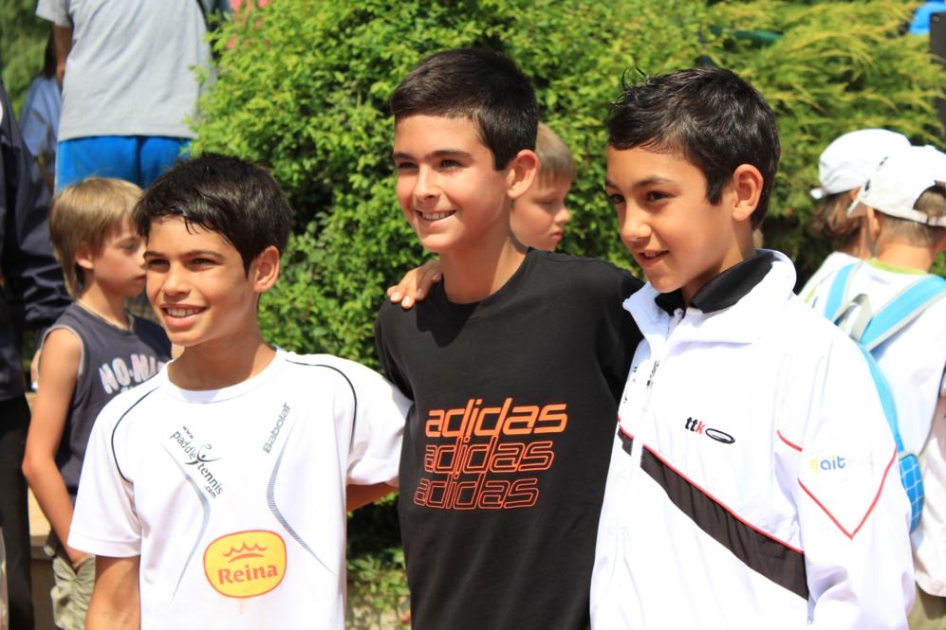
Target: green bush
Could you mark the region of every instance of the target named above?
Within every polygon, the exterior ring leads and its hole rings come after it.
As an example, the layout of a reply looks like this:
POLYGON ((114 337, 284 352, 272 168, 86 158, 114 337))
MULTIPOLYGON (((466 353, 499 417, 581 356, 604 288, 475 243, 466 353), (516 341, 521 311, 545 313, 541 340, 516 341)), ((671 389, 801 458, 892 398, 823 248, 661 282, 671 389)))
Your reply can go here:
MULTIPOLYGON (((904 132, 916 142, 934 142, 942 132, 933 105, 943 74, 928 57, 928 37, 902 37, 898 30, 916 2, 881 0, 854 2, 779 2, 767 0, 707 3, 695 0, 623 0, 619 2, 585 2, 577 0, 443 0, 439 2, 365 0, 355 3, 308 0, 282 0, 224 27, 215 46, 221 54, 218 83, 203 104, 196 149, 235 154, 269 166, 288 194, 296 212, 296 226, 278 286, 265 299, 262 314, 265 335, 282 346, 304 352, 330 352, 376 366, 372 325, 386 286, 425 258, 396 203, 390 152, 394 127, 386 104, 396 84, 420 58, 438 50, 462 46, 488 47, 509 54, 536 83, 543 119, 565 139, 575 154, 580 168, 569 201, 574 215, 562 249, 571 253, 600 256, 622 265, 632 264, 616 234, 614 216, 603 195, 606 108, 620 92, 621 81, 709 62, 730 67, 755 84, 771 103, 778 116, 784 155, 765 232, 768 245, 792 254, 805 278, 827 252, 827 244, 807 237, 805 228, 814 207, 807 191, 817 184, 817 155, 838 134, 864 126, 887 126, 904 132)), ((384 580, 384 595, 403 593, 393 506, 389 503, 358 514, 350 523, 355 580, 384 580)))
POLYGON ((369 1, 355 3, 282 0, 244 20, 237 19, 222 35, 221 43, 236 42, 221 58, 219 77, 211 97, 204 102, 198 149, 233 153, 268 165, 290 196, 296 212, 296 233, 285 261, 285 274, 268 300, 263 322, 268 335, 279 344, 304 351, 328 351, 377 366, 373 344, 373 319, 387 285, 425 258, 396 203, 390 153, 394 127, 386 105, 395 85, 424 56, 440 49, 463 46, 485 46, 509 53, 536 82, 544 118, 570 144, 582 166, 571 197, 574 214, 566 250, 628 261, 616 233, 613 216, 604 199, 603 126, 607 103, 618 93, 623 71, 637 67, 656 73, 694 64, 703 52, 701 36, 705 7, 692 1, 598 3, 521 0, 475 0, 437 3, 369 1))
POLYGON ((789 254, 796 262, 801 280, 812 274, 829 250, 829 243, 806 233, 815 205, 808 192, 818 184, 818 157, 831 140, 846 132, 867 127, 887 127, 906 134, 914 144, 942 144, 943 129, 936 115, 935 98, 942 94, 946 70, 930 61, 928 36, 903 36, 900 32, 919 2, 882 0, 865 2, 789 2, 769 0, 726 2, 712 6, 709 19, 726 33, 710 56, 719 64, 732 69, 751 82, 764 94, 778 116, 782 146, 782 159, 769 218, 764 227, 766 243, 789 254), (739 34, 739 30, 763 30, 781 35, 769 46, 739 34))
POLYGON ((390 151, 393 130, 386 103, 395 85, 423 55, 456 46, 485 46, 510 54, 535 81, 544 119, 570 144, 581 166, 570 199, 574 217, 562 249, 632 265, 616 235, 614 218, 602 194, 605 106, 619 94, 622 76, 635 81, 640 72, 660 73, 700 63, 714 63, 732 68, 760 88, 778 114, 783 147, 782 165, 765 229, 767 245, 784 250, 796 260, 802 280, 815 269, 829 247, 805 232, 814 206, 807 191, 817 184, 817 155, 838 134, 865 126, 887 126, 906 133, 914 142, 935 142, 943 132, 933 107, 944 74, 928 57, 928 37, 902 37, 900 28, 917 2, 882 0, 858 2, 791 2, 764 0, 705 3, 694 0, 629 0, 618 3, 501 0, 422 2, 284 0, 226 26, 216 44, 221 54, 218 84, 203 104, 197 149, 232 153, 270 166, 296 209, 296 228, 279 287, 265 300, 264 329, 277 344, 302 351, 328 351, 376 366, 372 337, 374 315, 387 285, 425 258, 396 205, 390 151))

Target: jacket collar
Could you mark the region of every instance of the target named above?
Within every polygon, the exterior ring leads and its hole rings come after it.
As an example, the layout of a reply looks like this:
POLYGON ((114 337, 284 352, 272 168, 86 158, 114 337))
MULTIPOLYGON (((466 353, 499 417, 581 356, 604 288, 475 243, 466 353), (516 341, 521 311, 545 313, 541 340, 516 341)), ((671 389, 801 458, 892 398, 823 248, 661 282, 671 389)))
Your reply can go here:
POLYGON ((723 272, 709 281, 697 293, 686 309, 678 292, 661 295, 648 283, 624 302, 624 307, 634 318, 645 337, 653 346, 654 336, 667 339, 672 331, 676 340, 719 342, 750 343, 759 337, 771 321, 773 312, 792 296, 796 277, 793 263, 783 254, 770 250, 759 250, 758 255, 723 272))

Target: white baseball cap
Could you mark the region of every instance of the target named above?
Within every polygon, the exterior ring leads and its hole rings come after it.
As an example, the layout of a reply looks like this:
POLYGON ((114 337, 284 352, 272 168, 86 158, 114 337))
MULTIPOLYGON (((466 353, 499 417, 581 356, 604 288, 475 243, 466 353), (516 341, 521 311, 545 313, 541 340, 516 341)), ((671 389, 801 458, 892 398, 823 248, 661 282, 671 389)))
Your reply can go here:
POLYGON ((909 140, 902 134, 884 129, 876 128, 868 128, 847 133, 838 137, 823 151, 819 159, 819 173, 820 187, 811 190, 811 196, 818 200, 825 196, 851 190, 862 186, 883 158, 895 150, 910 146, 909 140))
POLYGON ((946 227, 946 217, 930 217, 926 213, 916 210, 914 206, 919 198, 928 188, 936 186, 946 188, 946 155, 931 146, 911 146, 894 152, 885 158, 861 188, 855 200, 848 209, 848 216, 856 216, 860 214, 859 203, 870 207, 886 215, 937 227, 946 227))

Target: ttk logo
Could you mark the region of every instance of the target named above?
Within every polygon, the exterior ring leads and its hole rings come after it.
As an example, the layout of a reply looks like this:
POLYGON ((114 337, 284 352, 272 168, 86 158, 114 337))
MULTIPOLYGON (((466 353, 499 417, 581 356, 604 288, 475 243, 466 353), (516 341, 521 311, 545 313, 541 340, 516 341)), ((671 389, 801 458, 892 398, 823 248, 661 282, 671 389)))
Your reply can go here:
POLYGON ((685 429, 694 433, 706 436, 718 442, 726 444, 731 444, 735 442, 735 438, 728 434, 717 429, 707 427, 704 422, 692 417, 688 417, 685 423, 685 429))

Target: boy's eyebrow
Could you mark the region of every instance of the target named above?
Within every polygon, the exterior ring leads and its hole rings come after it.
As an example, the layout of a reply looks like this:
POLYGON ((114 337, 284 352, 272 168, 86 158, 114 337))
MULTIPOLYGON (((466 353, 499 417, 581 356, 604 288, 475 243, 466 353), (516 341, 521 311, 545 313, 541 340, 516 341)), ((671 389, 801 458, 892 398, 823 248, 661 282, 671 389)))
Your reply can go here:
MULTIPOLYGON (((425 156, 425 158, 449 156, 471 157, 470 153, 464 150, 460 149, 445 148, 436 150, 425 156)), ((414 156, 408 153, 396 151, 392 153, 392 159, 415 159, 414 156)))
MULTIPOLYGON (((632 188, 635 189, 656 185, 661 185, 672 184, 673 180, 655 175, 633 183, 632 188)), ((610 180, 606 178, 605 183, 605 187, 616 188, 620 187, 610 180)))
MULTIPOLYGON (((219 252, 214 250, 207 250, 197 249, 195 250, 191 250, 183 253, 182 256, 192 257, 193 256, 203 256, 210 255, 219 257, 223 255, 219 252)), ((166 256, 162 253, 154 250, 146 249, 143 255, 146 257, 151 256, 163 257, 166 256)))

